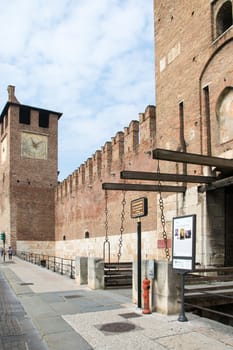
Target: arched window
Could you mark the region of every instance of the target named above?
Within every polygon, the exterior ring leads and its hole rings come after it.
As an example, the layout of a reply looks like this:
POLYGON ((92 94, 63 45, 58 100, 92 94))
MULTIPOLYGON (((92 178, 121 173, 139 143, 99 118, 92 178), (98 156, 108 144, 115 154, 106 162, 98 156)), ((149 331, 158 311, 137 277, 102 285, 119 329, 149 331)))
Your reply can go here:
POLYGON ((232 2, 230 1, 225 1, 222 5, 218 11, 216 15, 216 35, 217 37, 221 35, 223 33, 230 27, 232 26, 232 2))
POLYGON ((222 92, 219 97, 217 101, 216 107, 217 125, 218 140, 216 141, 220 144, 233 140, 233 87, 226 87, 222 92))

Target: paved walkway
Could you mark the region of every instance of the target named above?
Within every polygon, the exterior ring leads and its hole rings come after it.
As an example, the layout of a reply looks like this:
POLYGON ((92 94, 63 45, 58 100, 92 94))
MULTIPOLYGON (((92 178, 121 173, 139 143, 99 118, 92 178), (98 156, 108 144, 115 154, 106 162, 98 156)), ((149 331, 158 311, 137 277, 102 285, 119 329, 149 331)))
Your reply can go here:
MULTIPOLYGON (((7 328, 5 334, 1 332, 0 350, 83 350, 93 349, 98 350, 137 350, 141 349, 152 350, 214 350, 233 349, 233 328, 216 322, 187 313, 188 322, 177 322, 177 316, 167 316, 155 313, 148 315, 143 315, 131 301, 130 291, 126 290, 115 291, 101 290, 94 291, 84 287, 77 287, 75 281, 38 266, 25 262, 14 257, 12 262, 0 263, 0 272, 2 276, 0 283, 0 304, 5 313, 10 301, 4 298, 4 288, 8 288, 6 280, 12 289, 11 296, 15 301, 16 309, 11 306, 11 310, 7 315, 7 328), (9 320, 17 319, 17 323, 9 320)), ((1 326, 3 327, 4 317, 1 317, 1 326)))
POLYGON ((47 348, 42 338, 36 329, 31 320, 27 315, 24 310, 21 304, 16 297, 14 293, 9 286, 3 277, 1 272, 0 275, 0 311, 1 309, 0 318, 0 348, 5 350, 9 349, 15 349, 20 350, 31 349, 46 350, 47 348))

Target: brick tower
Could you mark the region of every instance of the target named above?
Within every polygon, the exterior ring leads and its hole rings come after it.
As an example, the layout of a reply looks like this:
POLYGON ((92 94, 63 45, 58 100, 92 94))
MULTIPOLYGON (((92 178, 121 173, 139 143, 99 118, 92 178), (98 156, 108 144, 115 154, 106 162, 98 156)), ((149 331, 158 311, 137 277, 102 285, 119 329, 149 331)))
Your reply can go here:
POLYGON ((1 132, 0 173, 0 230, 6 232, 6 244, 11 245, 15 248, 24 247, 20 242, 29 241, 54 241, 54 188, 57 184, 57 142, 58 120, 62 113, 55 112, 20 104, 14 95, 14 86, 8 86, 8 100, 0 116, 1 132))
MULTIPOLYGON (((211 0, 207 1, 197 0, 190 1, 154 0, 155 22, 156 76, 156 113, 157 147, 170 150, 231 159, 233 158, 233 64, 232 60, 233 48, 233 21, 232 0, 211 0)), ((193 184, 188 184, 189 189, 193 188, 192 193, 187 191, 184 198, 180 198, 179 205, 173 212, 180 215, 196 212, 198 216, 198 237, 197 254, 199 262, 205 264, 223 264, 233 266, 233 255, 232 251, 233 239, 232 229, 233 223, 231 212, 233 207, 233 183, 230 178, 215 190, 208 190, 197 196, 198 190, 193 184)), ((164 162, 162 172, 170 171, 182 174, 186 173, 192 175, 218 175, 213 168, 205 166, 164 162)), ((221 173, 222 178, 232 175, 232 170, 229 174, 221 173)))

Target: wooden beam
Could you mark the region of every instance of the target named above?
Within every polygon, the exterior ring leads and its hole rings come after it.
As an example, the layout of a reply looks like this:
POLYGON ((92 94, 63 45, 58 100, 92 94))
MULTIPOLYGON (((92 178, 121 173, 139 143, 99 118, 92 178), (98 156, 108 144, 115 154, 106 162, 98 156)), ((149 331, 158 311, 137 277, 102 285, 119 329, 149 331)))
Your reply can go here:
POLYGON ((214 157, 197 154, 191 153, 181 152, 162 149, 156 148, 158 149, 153 150, 152 154, 152 158, 155 159, 165 160, 170 161, 177 162, 194 164, 211 166, 215 167, 219 170, 224 169, 232 169, 233 171, 233 160, 231 159, 227 159, 218 157, 214 157))
POLYGON ((134 191, 138 191, 161 192, 178 192, 183 193, 187 190, 185 186, 164 186, 140 184, 134 184, 114 183, 103 183, 102 185, 102 189, 109 190, 117 190, 134 191))
POLYGON ((233 176, 231 176, 229 177, 217 180, 208 185, 205 185, 201 186, 198 188, 198 192, 202 193, 208 191, 233 185, 233 176))
POLYGON ((205 176, 189 175, 175 174, 163 173, 159 173, 136 171, 121 171, 120 174, 120 178, 123 179, 139 180, 152 181, 156 181, 161 180, 159 181, 175 182, 196 183, 210 183, 217 179, 213 176, 205 176))

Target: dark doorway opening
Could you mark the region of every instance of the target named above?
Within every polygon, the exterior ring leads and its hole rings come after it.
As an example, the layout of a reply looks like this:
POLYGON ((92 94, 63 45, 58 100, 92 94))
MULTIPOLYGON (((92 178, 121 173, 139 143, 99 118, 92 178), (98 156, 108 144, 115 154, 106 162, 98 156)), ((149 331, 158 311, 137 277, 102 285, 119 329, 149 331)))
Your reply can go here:
POLYGON ((230 186, 225 188, 225 266, 233 266, 233 186, 230 186))

